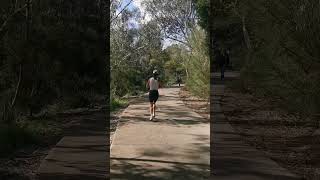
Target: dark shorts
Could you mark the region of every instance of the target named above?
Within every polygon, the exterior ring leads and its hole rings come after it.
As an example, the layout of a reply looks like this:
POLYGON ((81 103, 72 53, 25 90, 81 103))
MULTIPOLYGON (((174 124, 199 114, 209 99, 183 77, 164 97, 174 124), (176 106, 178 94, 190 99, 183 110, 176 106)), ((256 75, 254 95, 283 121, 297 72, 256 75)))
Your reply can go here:
POLYGON ((149 93, 149 101, 152 102, 156 102, 159 96, 158 90, 150 90, 149 93))

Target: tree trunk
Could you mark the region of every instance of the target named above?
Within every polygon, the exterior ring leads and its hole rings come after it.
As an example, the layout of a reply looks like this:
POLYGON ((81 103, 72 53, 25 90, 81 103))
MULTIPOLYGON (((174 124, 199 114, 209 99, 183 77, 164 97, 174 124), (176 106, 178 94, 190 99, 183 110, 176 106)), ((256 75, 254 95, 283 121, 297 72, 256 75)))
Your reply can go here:
POLYGON ((26 38, 27 42, 29 39, 30 29, 30 25, 31 9, 31 2, 30 0, 26 0, 26 7, 27 5, 26 10, 26 38))
POLYGON ((189 79, 189 75, 188 70, 186 67, 185 70, 187 79, 189 79))
POLYGON ((242 27, 244 39, 247 47, 250 52, 251 48, 251 44, 250 39, 248 32, 246 28, 245 21, 245 16, 242 16, 242 27))
POLYGON ((15 93, 10 105, 10 108, 13 108, 16 103, 16 99, 20 89, 22 76, 22 66, 20 63, 19 77, 15 92, 15 93))

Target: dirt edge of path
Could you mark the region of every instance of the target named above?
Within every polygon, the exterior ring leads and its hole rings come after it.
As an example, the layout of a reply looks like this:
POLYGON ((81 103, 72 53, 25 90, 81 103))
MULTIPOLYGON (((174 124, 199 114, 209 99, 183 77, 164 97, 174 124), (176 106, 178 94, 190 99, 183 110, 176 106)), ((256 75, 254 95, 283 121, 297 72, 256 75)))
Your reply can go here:
POLYGON ((196 97, 189 92, 185 87, 181 87, 179 93, 179 97, 187 107, 191 109, 203 117, 208 120, 210 120, 210 102, 209 102, 204 99, 197 97, 196 97))
POLYGON ((232 89, 227 87, 222 100, 222 109, 225 116, 232 126, 241 136, 245 142, 264 152, 267 156, 275 161, 280 165, 301 176, 305 179, 312 180, 320 179, 320 175, 319 164, 320 160, 319 145, 319 140, 320 136, 313 136, 316 128, 310 119, 304 118, 297 115, 290 114, 282 109, 276 107, 272 101, 264 98, 259 98, 252 95, 233 91, 232 89))

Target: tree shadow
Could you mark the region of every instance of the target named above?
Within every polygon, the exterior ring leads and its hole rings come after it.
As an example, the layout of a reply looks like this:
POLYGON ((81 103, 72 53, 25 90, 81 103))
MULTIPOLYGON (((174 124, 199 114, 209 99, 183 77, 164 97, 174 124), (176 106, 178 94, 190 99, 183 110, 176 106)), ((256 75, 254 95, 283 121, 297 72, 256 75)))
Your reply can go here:
POLYGON ((209 122, 208 120, 201 117, 194 117, 193 114, 189 114, 185 112, 164 112, 166 113, 161 112, 161 116, 164 116, 161 118, 157 118, 157 117, 152 121, 149 120, 149 114, 144 114, 140 117, 134 116, 123 116, 119 124, 120 126, 124 125, 129 122, 132 123, 146 122, 150 123, 159 124, 165 124, 173 126, 175 126, 188 125, 186 126, 201 124, 208 124, 209 122), (182 117, 177 117, 180 116, 182 117))
MULTIPOLYGON (((108 163, 106 163, 109 157, 109 145, 107 145, 107 141, 103 144, 99 142, 95 144, 87 145, 91 143, 85 143, 82 146, 83 142, 81 140, 81 144, 59 145, 59 143, 43 161, 37 173, 38 179, 43 180, 57 179, 57 178, 65 180, 87 179, 90 180, 99 180, 106 179, 109 173, 108 168, 108 163)), ((71 143, 73 142, 67 141, 71 143)))
POLYGON ((269 164, 250 157, 243 158, 243 156, 239 157, 234 156, 230 157, 226 156, 214 155, 213 160, 214 164, 213 165, 213 170, 212 175, 214 178, 235 179, 243 177, 250 179, 255 179, 268 180, 274 179, 297 180, 302 180, 303 178, 296 177, 293 175, 287 174, 286 170, 280 169, 276 167, 274 168, 269 164), (266 166, 269 169, 265 169, 266 166))
POLYGON ((294 180, 303 179, 291 173, 284 168, 280 168, 278 164, 268 158, 264 153, 245 143, 238 132, 233 131, 232 127, 224 117, 218 117, 214 116, 213 115, 214 119, 211 123, 211 137, 210 141, 211 147, 211 151, 212 173, 214 178, 227 179, 236 179, 242 177, 249 179, 283 179, 294 180))
POLYGON ((202 164, 185 163, 181 162, 157 160, 149 159, 122 158, 111 158, 112 168, 111 179, 121 179, 140 180, 145 179, 164 180, 173 179, 177 180, 182 179, 190 180, 199 179, 199 180, 204 179, 208 179, 210 174, 209 167, 208 165, 202 164), (146 166, 147 164, 151 164, 151 166, 146 166))
MULTIPOLYGON (((121 126, 129 122, 131 123, 142 122, 146 122, 162 124, 167 124, 179 126, 180 125, 187 125, 206 124, 210 122, 206 119, 185 107, 185 106, 182 101, 181 103, 177 102, 173 105, 169 105, 159 104, 157 106, 156 117, 154 121, 150 122, 149 117, 150 117, 149 110, 149 105, 147 102, 144 101, 134 104, 121 116, 119 125, 121 126)), ((174 97, 169 100, 176 100, 174 101, 181 100, 178 98, 174 97)), ((165 101, 166 99, 162 100, 165 101)))
MULTIPOLYGON (((126 158, 123 154, 119 157, 115 156, 111 156, 110 163, 111 161, 111 179, 131 179, 135 180, 146 179, 153 179, 157 180, 174 179, 178 180, 181 179, 200 179, 208 179, 210 175, 209 155, 210 151, 210 139, 208 135, 197 134, 193 133, 182 133, 188 136, 192 136, 193 143, 189 143, 186 147, 182 148, 174 145, 157 145, 146 148, 136 154, 134 158, 126 158)), ((137 122, 136 118, 133 121, 137 122)), ((161 124, 166 122, 159 122, 161 124)), ((158 123, 156 122, 149 122, 152 123, 158 123)))
POLYGON ((302 179, 293 174, 289 173, 285 168, 279 168, 278 164, 277 164, 264 155, 266 154, 251 147, 242 140, 238 133, 231 131, 227 129, 217 127, 212 130, 210 142, 211 146, 211 155, 212 169, 213 177, 217 178, 232 179, 239 177, 245 177, 249 179, 282 179, 295 180, 302 179))
POLYGON ((110 150, 109 145, 110 141, 108 139, 109 136, 106 125, 107 124, 106 119, 107 115, 102 111, 91 114, 87 114, 75 117, 71 117, 64 121, 75 121, 69 127, 64 130, 64 137, 59 141, 55 147, 51 149, 47 157, 43 160, 37 173, 38 179, 43 180, 57 179, 58 178, 64 180, 71 180, 82 179, 95 180, 106 179, 109 173, 107 160, 110 150))
MULTIPOLYGON (((147 148, 138 153, 137 157, 133 158, 112 156, 110 160, 111 164, 111 179, 128 179, 132 180, 151 179, 157 180, 172 179, 180 180, 181 179, 208 179, 210 174, 209 156, 210 148, 210 141, 208 135, 201 135, 184 132, 181 133, 192 136, 193 143, 189 143, 187 147, 180 148, 179 146, 161 145, 161 149, 156 146, 147 148), (182 161, 184 157, 186 161, 182 161), (196 162, 194 163, 187 163, 189 162, 196 162)), ((188 128, 194 127, 194 125, 209 124, 209 121, 187 108, 185 106, 179 97, 168 93, 159 97, 158 110, 156 113, 155 121, 149 121, 149 103, 147 99, 143 99, 129 107, 125 113, 120 117, 120 127, 128 124, 143 123, 166 125, 177 127, 183 126, 188 128), (172 101, 172 104, 166 103, 160 103, 163 101, 172 101)))

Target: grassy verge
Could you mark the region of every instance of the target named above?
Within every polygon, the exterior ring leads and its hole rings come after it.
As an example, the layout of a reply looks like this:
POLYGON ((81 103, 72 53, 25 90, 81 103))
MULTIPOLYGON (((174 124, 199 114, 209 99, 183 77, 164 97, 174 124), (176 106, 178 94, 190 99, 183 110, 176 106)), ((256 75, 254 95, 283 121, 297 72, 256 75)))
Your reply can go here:
POLYGON ((117 111, 118 109, 126 107, 128 105, 128 101, 126 99, 116 98, 112 98, 111 101, 111 112, 117 111))

